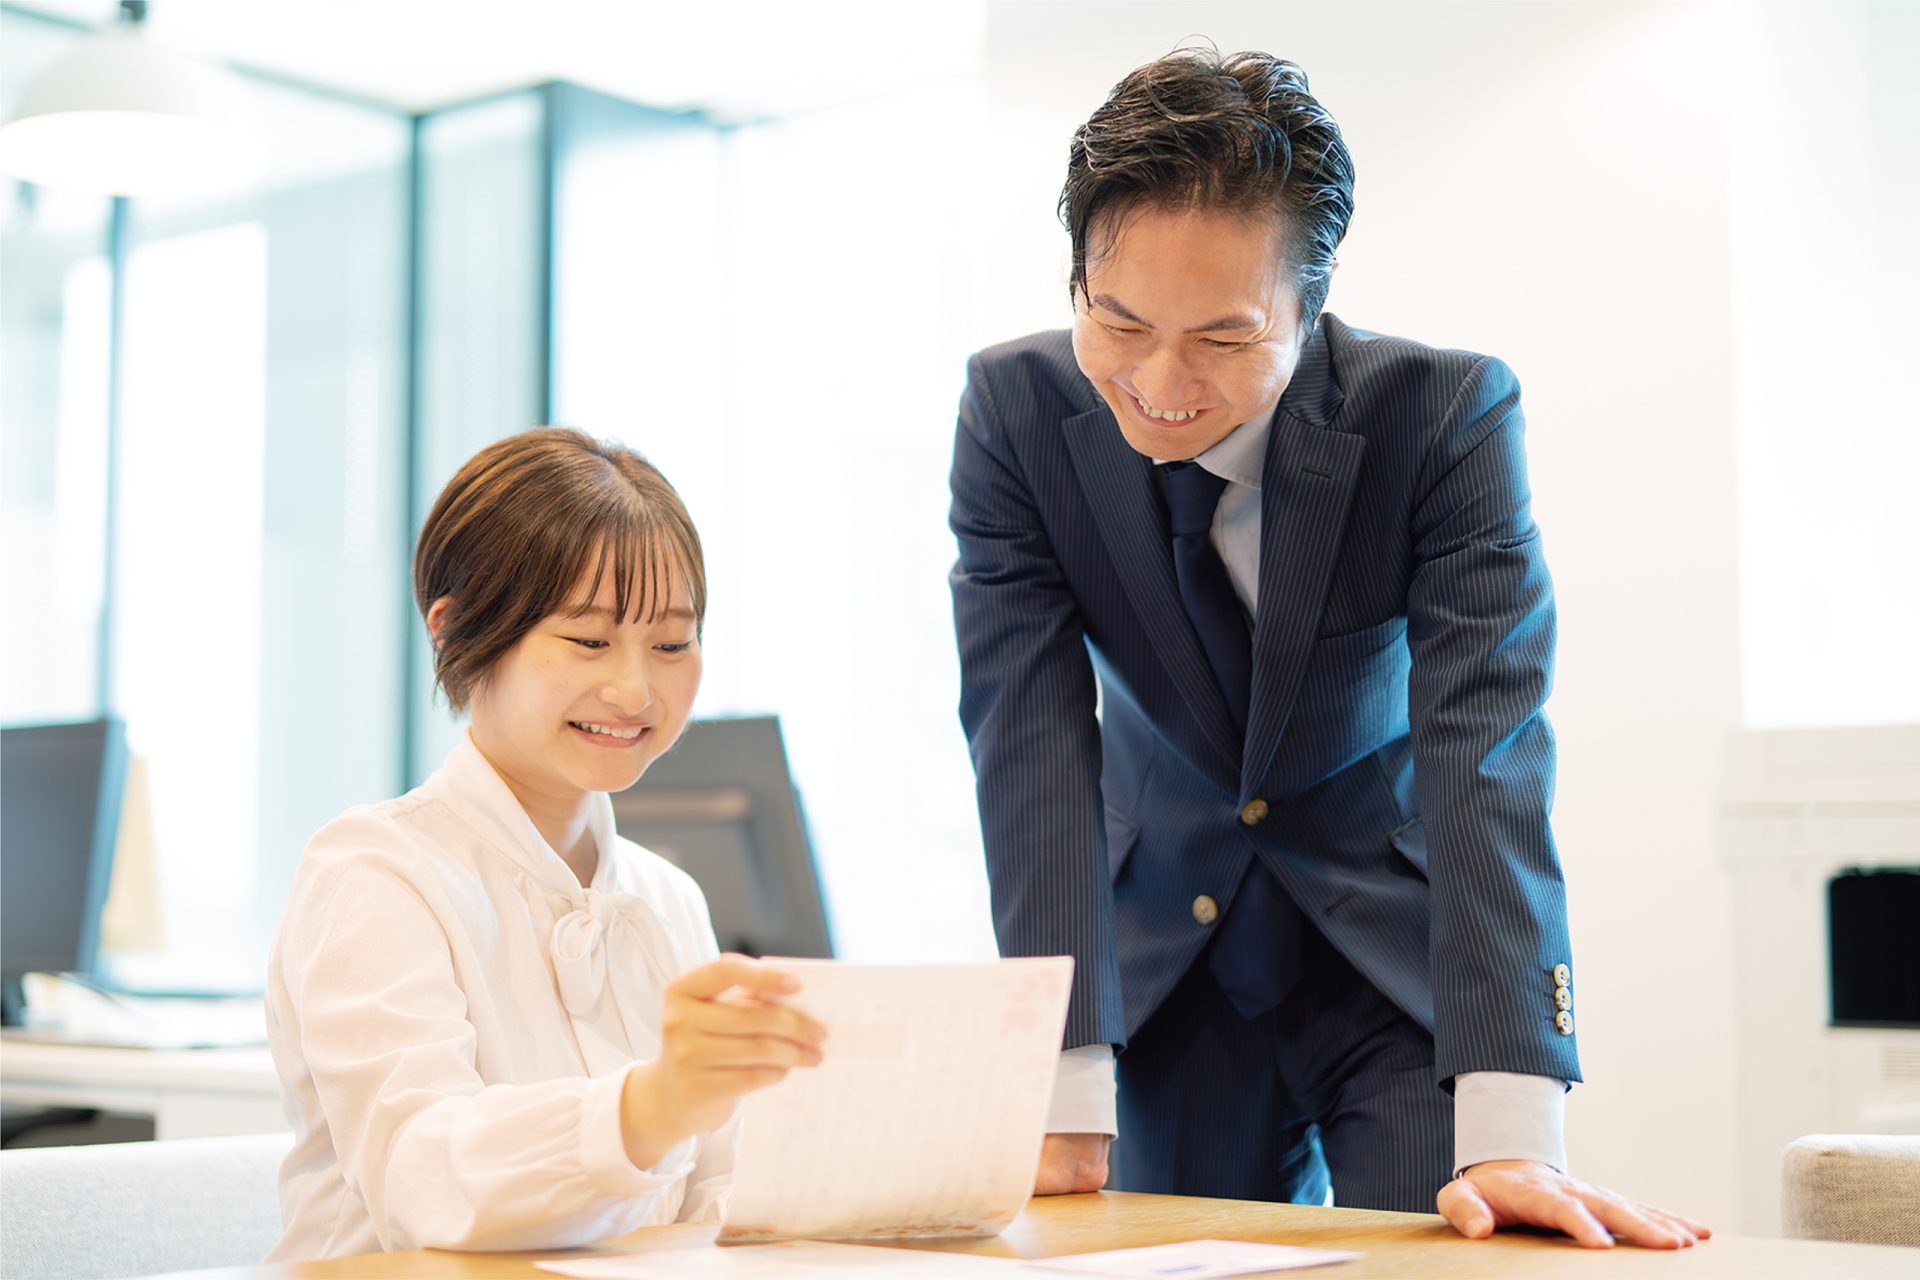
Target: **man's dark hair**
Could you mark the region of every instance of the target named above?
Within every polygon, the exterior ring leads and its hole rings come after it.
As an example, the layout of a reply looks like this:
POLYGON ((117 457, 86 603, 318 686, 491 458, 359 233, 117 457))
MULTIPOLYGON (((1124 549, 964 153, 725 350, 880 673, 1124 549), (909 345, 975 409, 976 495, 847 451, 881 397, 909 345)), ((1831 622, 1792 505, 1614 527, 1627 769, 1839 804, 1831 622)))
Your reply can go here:
POLYGON ((1307 76, 1296 64, 1254 51, 1223 56, 1210 47, 1187 47, 1137 69, 1122 80, 1074 136, 1059 211, 1072 240, 1071 294, 1085 293, 1088 262, 1108 250, 1125 214, 1136 208, 1224 212, 1279 219, 1305 326, 1313 325, 1326 299, 1335 253, 1353 215, 1353 164, 1336 122, 1309 92, 1307 76))

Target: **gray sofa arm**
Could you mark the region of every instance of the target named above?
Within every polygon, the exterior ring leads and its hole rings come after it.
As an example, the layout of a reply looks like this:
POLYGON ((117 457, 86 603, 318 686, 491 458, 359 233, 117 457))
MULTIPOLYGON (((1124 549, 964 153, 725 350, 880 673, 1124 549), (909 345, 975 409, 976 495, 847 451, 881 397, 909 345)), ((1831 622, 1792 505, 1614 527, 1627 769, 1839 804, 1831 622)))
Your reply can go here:
POLYGON ((1844 1242, 1920 1246, 1920 1135, 1808 1135, 1788 1145, 1784 1152, 1782 1214, 1783 1232, 1788 1237, 1844 1242))

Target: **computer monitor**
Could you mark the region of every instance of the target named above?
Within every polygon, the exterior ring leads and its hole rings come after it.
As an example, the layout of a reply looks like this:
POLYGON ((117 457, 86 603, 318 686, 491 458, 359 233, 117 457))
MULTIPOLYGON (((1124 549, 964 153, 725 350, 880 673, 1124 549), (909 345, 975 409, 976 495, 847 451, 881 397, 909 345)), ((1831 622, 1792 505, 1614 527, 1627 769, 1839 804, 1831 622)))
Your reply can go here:
POLYGON ((721 949, 759 956, 832 957, 832 948, 824 905, 799 798, 791 778, 777 716, 705 719, 689 724, 677 746, 652 765, 635 786, 612 797, 618 832, 687 871, 704 890, 721 949))
POLYGON ((96 962, 101 912, 109 889, 127 762, 124 724, 112 718, 83 723, 11 727, 0 730, 0 983, 4 983, 3 1020, 17 1025, 23 1012, 19 980, 28 972, 91 973, 96 962))

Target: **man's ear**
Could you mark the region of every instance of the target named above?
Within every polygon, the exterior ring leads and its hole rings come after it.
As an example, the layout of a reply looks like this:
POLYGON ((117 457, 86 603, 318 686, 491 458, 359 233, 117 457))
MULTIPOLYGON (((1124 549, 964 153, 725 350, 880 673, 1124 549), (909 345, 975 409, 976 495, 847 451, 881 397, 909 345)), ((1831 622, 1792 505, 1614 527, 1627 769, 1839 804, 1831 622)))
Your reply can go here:
POLYGON ((450 616, 454 603, 452 596, 441 596, 429 606, 425 620, 434 649, 438 649, 442 632, 450 616))

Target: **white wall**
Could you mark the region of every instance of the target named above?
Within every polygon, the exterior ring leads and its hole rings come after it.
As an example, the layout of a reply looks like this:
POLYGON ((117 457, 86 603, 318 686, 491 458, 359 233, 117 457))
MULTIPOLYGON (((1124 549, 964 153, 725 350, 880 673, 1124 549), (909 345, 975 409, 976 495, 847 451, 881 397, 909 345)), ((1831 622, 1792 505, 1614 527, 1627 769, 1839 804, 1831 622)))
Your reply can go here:
POLYGON ((1727 41, 1720 7, 1703 3, 1581 5, 1262 3, 997 3, 989 8, 988 86, 995 122, 983 341, 1066 323, 1065 239, 1052 215, 1071 131, 1122 74, 1193 34, 1209 36, 1224 50, 1259 48, 1300 62, 1346 131, 1358 165, 1357 212, 1328 306, 1352 324, 1501 355, 1524 384, 1536 510, 1557 584, 1562 623, 1557 690, 1551 705, 1562 760, 1556 827, 1570 887, 1583 1066, 1590 1081, 1569 1102, 1569 1145, 1577 1174, 1726 1225, 1733 1217, 1732 966, 1726 883, 1713 862, 1716 785, 1722 741, 1738 719, 1726 134, 1727 41))
POLYGON ((1920 625, 1920 504, 1911 499, 1920 464, 1920 313, 1913 305, 1920 277, 1920 81, 1911 72, 1920 44, 1920 5, 1748 0, 1734 34, 1732 164, 1736 413, 1740 424, 1741 607, 1746 719, 1757 727, 1920 723, 1920 665, 1910 660, 1920 625))

